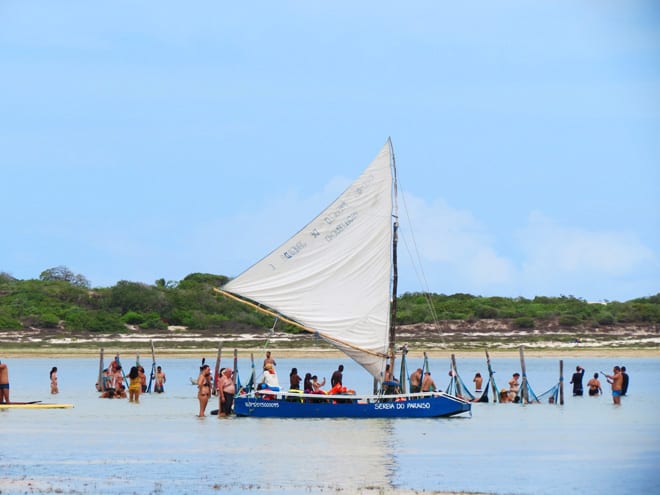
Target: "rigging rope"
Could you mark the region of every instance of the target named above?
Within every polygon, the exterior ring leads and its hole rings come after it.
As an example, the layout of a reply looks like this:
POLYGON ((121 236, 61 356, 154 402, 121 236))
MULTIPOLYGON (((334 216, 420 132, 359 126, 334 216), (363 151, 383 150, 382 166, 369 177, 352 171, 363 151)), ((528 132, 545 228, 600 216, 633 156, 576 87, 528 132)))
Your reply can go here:
MULTIPOLYGON (((406 196, 399 178, 399 190, 401 194, 404 212, 406 217, 408 228, 408 234, 411 238, 412 248, 414 248, 414 254, 407 240, 407 236, 402 235, 403 241, 414 271, 416 276, 422 287, 422 292, 430 312, 434 324, 437 329, 440 329, 439 319, 433 303, 428 282, 421 263, 421 257, 412 227, 412 223, 407 205, 406 196)), ((444 345, 444 337, 440 333, 440 337, 444 345)))

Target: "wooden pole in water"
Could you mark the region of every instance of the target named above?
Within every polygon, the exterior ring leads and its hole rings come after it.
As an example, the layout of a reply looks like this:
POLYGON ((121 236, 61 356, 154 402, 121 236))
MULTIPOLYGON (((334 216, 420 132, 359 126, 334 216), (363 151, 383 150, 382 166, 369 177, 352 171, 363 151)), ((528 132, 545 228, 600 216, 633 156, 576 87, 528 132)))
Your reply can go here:
POLYGON ((237 368, 237 359, 238 361, 237 353, 237 349, 234 349, 234 354, 233 367, 234 365, 233 372, 233 381, 235 389, 236 389, 238 375, 237 368))
POLYGON ((155 378, 156 369, 155 352, 154 344, 152 339, 151 338, 150 343, 152 355, 152 366, 150 374, 150 377, 147 389, 147 393, 151 393, 152 389, 152 384, 155 378))
POLYGON ((519 351, 520 349, 520 356, 522 376, 521 390, 522 388, 521 397, 521 403, 529 403, 528 385, 527 381, 526 368, 524 356, 523 346, 520 346, 519 351))
POLYGON ((488 351, 486 348, 485 352, 487 360, 487 366, 489 375, 489 379, 493 396, 493 402, 498 404, 499 399, 494 379, 494 374, 492 369, 488 351))
POLYGON ((254 390, 256 390, 257 386, 255 382, 256 382, 256 375, 254 359, 254 354, 252 353, 250 354, 251 364, 251 376, 250 381, 252 388, 252 390, 247 390, 248 393, 254 390))
POLYGON ((212 390, 212 394, 215 395, 217 394, 217 386, 219 379, 219 372, 221 356, 222 346, 222 341, 220 341, 218 348, 215 366, 214 371, 213 385, 212 390))
POLYGON ((101 347, 100 351, 99 372, 97 386, 96 384, 97 391, 102 392, 105 390, 103 377, 104 363, 104 349, 102 348, 101 347))
POLYGON ((451 354, 451 363, 452 369, 451 367, 452 375, 451 380, 454 381, 457 396, 463 397, 464 396, 463 392, 462 387, 458 378, 457 367, 456 365, 455 354, 451 354))
POLYGON ((564 405, 564 401, 563 374, 563 360, 559 360, 559 368, 560 372, 559 383, 560 388, 559 393, 560 396, 559 401, 560 405, 564 405))

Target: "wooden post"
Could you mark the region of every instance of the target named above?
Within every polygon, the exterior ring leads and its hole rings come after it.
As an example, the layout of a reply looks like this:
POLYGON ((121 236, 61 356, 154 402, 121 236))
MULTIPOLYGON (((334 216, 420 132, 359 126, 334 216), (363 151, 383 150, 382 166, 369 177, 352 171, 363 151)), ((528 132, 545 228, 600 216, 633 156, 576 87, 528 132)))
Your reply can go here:
POLYGON ((237 381, 238 377, 237 364, 238 359, 237 354, 237 349, 234 349, 234 354, 233 367, 234 365, 233 372, 233 381, 235 389, 236 389, 237 381))
POLYGON ((251 364, 251 375, 250 382, 252 385, 252 390, 247 390, 248 394, 252 391, 256 390, 257 386, 256 381, 256 375, 254 359, 254 354, 252 353, 250 354, 251 364))
POLYGON ((147 389, 147 393, 151 393, 152 389, 152 384, 155 378, 156 368, 155 355, 155 351, 154 344, 152 339, 150 339, 150 343, 152 355, 152 366, 151 370, 150 377, 147 389))
POLYGON ((222 341, 220 341, 217 354, 215 366, 214 371, 212 394, 215 395, 217 394, 217 385, 219 381, 219 372, 221 356, 222 346, 222 341))
POLYGON ((528 385, 527 381, 526 368, 524 356, 523 346, 520 346, 519 351, 520 349, 520 356, 522 376, 521 389, 521 403, 529 403, 528 385))
POLYGON ((101 347, 100 352, 99 369, 97 386, 96 387, 98 392, 103 392, 105 391, 103 371, 104 369, 104 349, 102 348, 101 347))
POLYGON ((451 354, 451 367, 452 375, 451 380, 453 380, 455 385, 456 393, 458 396, 463 397, 464 395, 460 381, 458 378, 455 356, 454 354, 451 354))
POLYGON ((492 369, 488 351, 486 348, 485 352, 487 360, 487 364, 491 389, 493 396, 493 402, 498 404, 499 399, 494 379, 494 374, 492 369))
POLYGON ((560 372, 559 383, 560 390, 559 391, 560 398, 559 399, 559 404, 562 405, 564 404, 564 400, 563 375, 563 360, 559 360, 559 368, 560 372))

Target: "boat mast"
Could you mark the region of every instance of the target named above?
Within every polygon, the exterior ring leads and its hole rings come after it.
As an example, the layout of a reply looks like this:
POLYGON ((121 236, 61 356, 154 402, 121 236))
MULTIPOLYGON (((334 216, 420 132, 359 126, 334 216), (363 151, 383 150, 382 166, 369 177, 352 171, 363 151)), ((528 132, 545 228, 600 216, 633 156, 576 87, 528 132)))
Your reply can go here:
POLYGON ((390 364, 390 370, 393 377, 394 370, 396 346, 395 339, 395 324, 397 309, 397 292, 398 276, 397 257, 398 229, 399 225, 398 218, 397 186, 395 157, 390 137, 388 141, 390 149, 392 173, 392 190, 393 204, 392 215, 393 219, 392 236, 392 277, 391 292, 390 315, 389 342, 389 347, 388 352, 390 364))

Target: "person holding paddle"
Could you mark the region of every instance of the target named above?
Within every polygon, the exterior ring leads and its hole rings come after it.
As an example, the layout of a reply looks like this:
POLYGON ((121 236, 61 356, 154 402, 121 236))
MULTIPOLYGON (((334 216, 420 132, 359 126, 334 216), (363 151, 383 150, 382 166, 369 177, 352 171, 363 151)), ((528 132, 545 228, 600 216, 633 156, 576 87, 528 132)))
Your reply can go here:
POLYGON ((621 404, 621 400, 623 380, 623 376, 621 373, 621 368, 618 366, 614 366, 612 375, 605 374, 601 371, 606 378, 609 384, 611 384, 613 401, 614 404, 619 405, 621 404))

